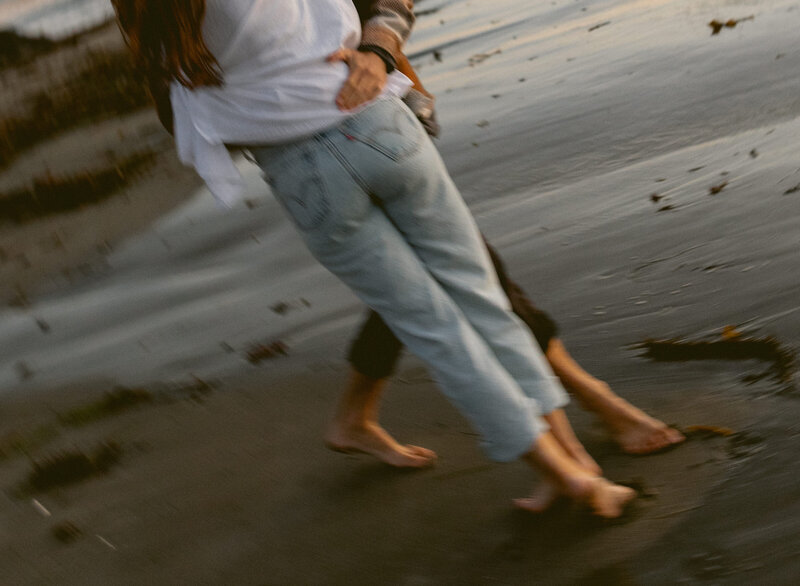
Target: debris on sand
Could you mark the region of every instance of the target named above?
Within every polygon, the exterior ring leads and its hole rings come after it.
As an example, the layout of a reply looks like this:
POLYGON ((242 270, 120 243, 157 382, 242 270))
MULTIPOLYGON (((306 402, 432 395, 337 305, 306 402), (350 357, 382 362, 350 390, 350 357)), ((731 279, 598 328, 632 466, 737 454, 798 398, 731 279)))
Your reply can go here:
POLYGON ((276 341, 268 344, 257 344, 251 347, 247 353, 247 360, 253 364, 257 364, 264 360, 266 360, 281 356, 288 356, 288 346, 284 343, 280 341, 276 341))
POLYGON ((13 432, 6 435, 0 439, 0 462, 7 460, 19 455, 30 454, 31 452, 48 443, 60 434, 56 426, 52 424, 42 425, 30 431, 24 433, 18 432, 13 432))
POLYGON ((116 442, 107 442, 100 445, 93 454, 88 455, 78 450, 64 452, 32 463, 33 467, 23 488, 23 492, 42 492, 83 481, 93 476, 105 473, 120 460, 122 449, 116 442))
POLYGON ((142 404, 152 403, 156 397, 149 391, 144 389, 122 387, 120 386, 104 394, 99 400, 84 406, 73 409, 63 414, 58 415, 59 422, 64 425, 72 427, 81 427, 101 419, 119 414, 142 404))
POLYGON ((286 302, 282 301, 270 306, 270 310, 279 315, 284 315, 294 310, 299 310, 311 307, 311 303, 303 297, 293 302, 286 302))
POLYGON ((56 42, 43 38, 29 37, 21 35, 11 30, 0 30, 0 70, 10 67, 15 67, 26 64, 41 55, 51 52, 59 46, 56 42))
POLYGON ((21 152, 62 132, 87 124, 126 114, 150 107, 151 101, 141 74, 136 71, 126 49, 110 52, 91 52, 80 69, 65 82, 48 88, 28 97, 25 101, 30 105, 27 112, 21 115, 0 119, 0 168, 8 166, 21 152))
POLYGON ((472 56, 468 59, 468 66, 472 67, 484 61, 494 55, 499 54, 503 51, 499 48, 492 51, 485 53, 479 53, 472 56))
POLYGON ((786 391, 793 389, 793 378, 795 367, 795 355, 793 351, 782 346, 776 338, 769 336, 758 338, 749 337, 740 334, 731 336, 729 330, 723 330, 722 339, 705 341, 691 341, 676 339, 657 340, 649 339, 635 346, 644 350, 642 356, 658 362, 679 362, 697 360, 732 360, 737 361, 758 360, 770 363, 770 367, 763 374, 746 376, 745 382, 751 383, 768 377, 781 384, 786 391))
POLYGON ((20 224, 43 217, 70 211, 105 200, 129 183, 135 176, 153 163, 155 159, 155 152, 146 150, 116 161, 112 165, 93 171, 86 171, 69 176, 59 177, 50 175, 35 178, 32 186, 4 193, 0 192, 0 224, 4 221, 20 224))
POLYGON ((750 16, 738 19, 730 19, 726 21, 719 21, 715 19, 709 22, 708 24, 712 29, 712 36, 718 34, 724 28, 732 28, 736 27, 738 23, 750 20, 754 20, 754 15, 750 15, 750 16))
POLYGON ((714 186, 709 187, 709 194, 711 195, 715 195, 719 193, 728 185, 728 181, 726 181, 714 186))
POLYGON ((730 428, 711 425, 690 425, 685 427, 682 431, 686 433, 709 436, 716 436, 729 437, 736 433, 730 428))
POLYGON ((605 26, 611 25, 611 21, 606 21, 600 23, 593 26, 588 29, 588 32, 591 32, 605 26))
POLYGON ((52 527, 51 533, 56 540, 64 544, 68 544, 75 541, 83 535, 83 533, 80 528, 70 521, 65 521, 52 527))
POLYGON ((784 195, 789 195, 795 193, 800 192, 800 183, 789 189, 784 192, 784 195))

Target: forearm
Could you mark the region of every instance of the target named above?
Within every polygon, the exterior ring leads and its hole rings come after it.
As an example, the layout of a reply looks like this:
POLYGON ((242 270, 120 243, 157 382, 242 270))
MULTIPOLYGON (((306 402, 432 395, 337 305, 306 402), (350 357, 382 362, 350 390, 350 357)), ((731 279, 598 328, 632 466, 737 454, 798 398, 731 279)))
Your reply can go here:
POLYGON ((369 1, 355 0, 355 4, 362 22, 362 46, 376 47, 383 51, 394 61, 393 66, 397 65, 403 56, 402 49, 409 36, 415 20, 413 9, 413 0, 375 0, 369 1))

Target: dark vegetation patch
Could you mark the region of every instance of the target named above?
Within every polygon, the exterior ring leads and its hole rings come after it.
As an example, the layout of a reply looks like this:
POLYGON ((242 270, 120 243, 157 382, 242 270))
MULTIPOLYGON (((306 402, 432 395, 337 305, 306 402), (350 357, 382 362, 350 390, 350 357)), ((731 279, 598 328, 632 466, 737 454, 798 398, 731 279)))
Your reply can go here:
POLYGON ((20 489, 21 494, 30 494, 46 491, 80 482, 96 475, 104 474, 119 461, 122 454, 122 448, 116 442, 107 442, 99 445, 93 453, 87 454, 79 450, 66 451, 32 462, 32 469, 29 474, 26 482, 20 489))
POLYGON ((92 403, 79 407, 58 415, 58 419, 61 424, 71 427, 82 427, 98 420, 117 415, 123 412, 144 404, 152 403, 155 399, 153 393, 145 389, 118 387, 113 390, 104 394, 102 398, 92 403))
POLYGON ((32 186, 4 193, 0 192, 0 222, 11 222, 19 224, 47 216, 71 211, 104 201, 126 185, 139 173, 151 165, 155 160, 155 153, 151 151, 142 151, 117 161, 113 165, 94 171, 87 171, 68 176, 57 177, 53 176, 35 178, 32 186))
POLYGON ((135 69, 126 49, 114 52, 98 52, 89 54, 81 70, 62 84, 37 93, 24 100, 31 105, 25 115, 8 117, 0 121, 0 168, 6 167, 22 151, 61 132, 94 122, 129 113, 148 106, 151 102, 143 78, 135 69))
POLYGON ((7 460, 15 456, 29 454, 40 447, 46 444, 59 435, 59 431, 56 425, 49 424, 47 425, 42 425, 26 433, 16 432, 10 433, 0 439, 0 462, 7 460))
POLYGON ((20 455, 31 457, 32 453, 46 445, 59 436, 64 428, 82 427, 101 420, 117 416, 133 409, 150 405, 171 403, 177 400, 188 400, 200 402, 215 388, 212 384, 196 377, 192 382, 158 385, 147 389, 118 386, 107 392, 96 400, 61 413, 56 413, 56 421, 39 426, 28 432, 15 431, 0 438, 0 463, 20 455))
POLYGON ((248 349, 246 357, 249 362, 253 364, 257 364, 263 361, 281 356, 288 356, 288 346, 281 341, 277 341, 267 344, 255 344, 248 349))
POLYGON ((56 540, 62 543, 67 544, 73 542, 83 536, 83 531, 73 523, 69 521, 65 521, 52 527, 51 533, 56 540))
POLYGON ((769 363, 768 369, 762 373, 744 377, 745 382, 751 383, 766 379, 770 379, 781 387, 781 392, 789 392, 794 390, 793 376, 796 368, 794 351, 783 346, 776 338, 769 336, 758 338, 744 336, 731 329, 726 329, 727 333, 721 340, 699 341, 690 341, 678 339, 655 340, 649 338, 635 347, 644 350, 642 356, 658 362, 682 362, 696 360, 727 360, 734 361, 757 360, 769 363))
POLYGON ((59 44, 45 38, 33 38, 20 35, 12 30, 0 30, 0 70, 10 67, 14 67, 24 65, 32 61, 37 57, 53 51, 59 44))

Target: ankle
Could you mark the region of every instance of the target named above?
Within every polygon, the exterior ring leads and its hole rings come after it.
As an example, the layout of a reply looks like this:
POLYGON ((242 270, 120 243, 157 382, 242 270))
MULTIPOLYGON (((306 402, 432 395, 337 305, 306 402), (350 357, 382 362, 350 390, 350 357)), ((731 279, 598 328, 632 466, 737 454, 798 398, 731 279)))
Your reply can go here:
POLYGON ((595 490, 598 483, 603 481, 602 477, 587 472, 586 474, 572 476, 572 477, 563 480, 562 492, 571 499, 577 501, 582 501, 591 496, 595 490))

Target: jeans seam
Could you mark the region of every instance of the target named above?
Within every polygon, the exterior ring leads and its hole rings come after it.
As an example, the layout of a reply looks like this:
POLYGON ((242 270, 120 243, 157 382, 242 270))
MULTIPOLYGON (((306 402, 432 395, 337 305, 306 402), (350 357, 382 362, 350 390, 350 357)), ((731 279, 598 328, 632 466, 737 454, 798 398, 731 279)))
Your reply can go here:
POLYGON ((365 180, 360 176, 353 166, 349 163, 343 153, 339 150, 331 139, 323 135, 319 135, 314 138, 318 141, 328 150, 351 177, 360 187, 365 193, 370 194, 371 191, 365 180))

